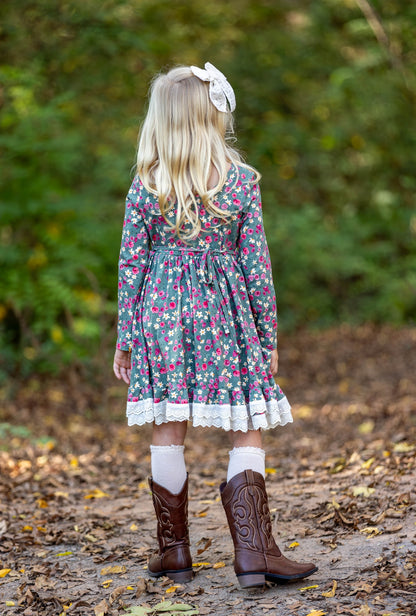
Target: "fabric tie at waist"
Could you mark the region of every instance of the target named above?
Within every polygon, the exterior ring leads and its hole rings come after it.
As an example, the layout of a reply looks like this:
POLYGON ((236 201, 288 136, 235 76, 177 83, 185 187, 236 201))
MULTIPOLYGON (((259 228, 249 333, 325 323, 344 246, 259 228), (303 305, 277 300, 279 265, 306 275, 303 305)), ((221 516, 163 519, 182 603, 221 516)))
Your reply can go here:
POLYGON ((196 254, 201 255, 201 267, 197 269, 198 277, 201 283, 214 287, 213 292, 209 293, 209 298, 216 313, 222 315, 224 319, 223 323, 224 329, 232 338, 236 349, 239 349, 236 338, 232 315, 228 299, 223 293, 216 276, 212 259, 212 255, 217 255, 228 254, 236 259, 236 253, 232 251, 224 249, 208 248, 204 249, 192 248, 184 248, 164 246, 154 246, 149 252, 164 252, 168 254, 196 254))

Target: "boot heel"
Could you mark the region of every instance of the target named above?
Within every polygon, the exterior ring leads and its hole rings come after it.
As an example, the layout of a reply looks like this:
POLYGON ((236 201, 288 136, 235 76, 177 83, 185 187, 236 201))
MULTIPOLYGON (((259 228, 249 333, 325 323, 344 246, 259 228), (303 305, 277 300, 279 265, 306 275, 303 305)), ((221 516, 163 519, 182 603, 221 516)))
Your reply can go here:
POLYGON ((239 583, 242 588, 257 587, 265 585, 265 575, 260 573, 253 573, 251 574, 244 574, 237 576, 239 583))
POLYGON ((175 583, 176 582, 182 583, 189 582, 193 579, 193 571, 191 570, 184 570, 186 571, 171 572, 167 573, 168 577, 172 579, 175 583))

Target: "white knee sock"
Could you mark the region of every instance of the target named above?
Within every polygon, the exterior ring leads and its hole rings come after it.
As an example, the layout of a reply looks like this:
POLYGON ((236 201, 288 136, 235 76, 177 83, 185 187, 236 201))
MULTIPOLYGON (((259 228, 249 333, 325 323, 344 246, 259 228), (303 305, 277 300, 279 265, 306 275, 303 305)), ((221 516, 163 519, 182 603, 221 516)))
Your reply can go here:
POLYGON ((187 475, 184 456, 184 446, 178 445, 160 446, 150 445, 151 455, 151 468, 152 478, 156 483, 170 491, 173 494, 179 494, 185 482, 187 475))
POLYGON ((249 469, 262 474, 265 478, 265 451, 262 449, 254 447, 237 447, 229 452, 229 461, 227 477, 227 482, 239 473, 249 469))

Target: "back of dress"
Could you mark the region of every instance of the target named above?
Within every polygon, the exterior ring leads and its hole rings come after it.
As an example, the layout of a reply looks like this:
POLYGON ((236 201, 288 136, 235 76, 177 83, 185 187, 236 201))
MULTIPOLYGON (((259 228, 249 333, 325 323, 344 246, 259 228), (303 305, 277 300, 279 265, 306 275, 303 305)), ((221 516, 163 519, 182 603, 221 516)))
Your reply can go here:
MULTIPOLYGON (((211 426, 244 431, 272 427, 292 421, 289 403, 270 372, 271 351, 277 346, 276 338, 277 328, 276 301, 270 258, 263 225, 260 190, 254 176, 243 167, 233 165, 221 190, 214 198, 215 205, 221 209, 233 212, 233 219, 226 225, 206 210, 199 200, 202 231, 195 240, 186 244, 167 226, 159 207, 157 197, 147 191, 136 175, 126 200, 126 208, 119 264, 119 315, 117 348, 131 351, 131 373, 127 407, 128 425, 190 420, 194 425, 211 426)), ((170 221, 174 225, 176 212, 170 211, 170 221)))

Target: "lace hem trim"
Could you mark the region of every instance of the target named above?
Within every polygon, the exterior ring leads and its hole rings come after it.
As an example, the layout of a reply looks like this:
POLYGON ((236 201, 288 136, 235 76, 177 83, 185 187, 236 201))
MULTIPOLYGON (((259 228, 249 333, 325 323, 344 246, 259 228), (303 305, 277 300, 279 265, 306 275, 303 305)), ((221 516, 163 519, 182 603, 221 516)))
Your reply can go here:
POLYGON ((177 404, 164 400, 155 404, 152 398, 127 403, 127 417, 129 426, 155 422, 158 425, 172 421, 192 421, 193 426, 222 428, 227 431, 244 431, 261 429, 266 430, 293 422, 290 404, 285 396, 279 400, 261 400, 253 401, 245 405, 214 404, 210 405, 197 403, 177 404))

